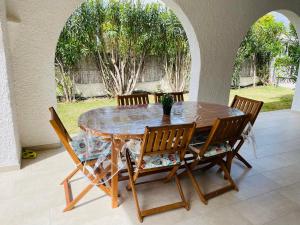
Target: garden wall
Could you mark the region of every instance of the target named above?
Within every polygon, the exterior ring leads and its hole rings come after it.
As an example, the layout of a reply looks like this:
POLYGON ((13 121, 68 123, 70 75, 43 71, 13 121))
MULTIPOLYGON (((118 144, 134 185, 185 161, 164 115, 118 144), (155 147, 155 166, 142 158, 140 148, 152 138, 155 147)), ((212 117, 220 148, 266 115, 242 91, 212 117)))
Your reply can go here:
MULTIPOLYGON (((74 74, 75 74, 75 80, 76 92, 83 97, 93 97, 106 95, 104 85, 101 79, 101 72, 99 71, 95 62, 92 58, 86 57, 79 63, 74 74)), ((144 68, 141 74, 137 84, 135 90, 140 90, 144 91, 153 92, 160 90, 167 92, 171 90, 170 86, 167 81, 164 77, 164 67, 163 63, 161 59, 157 57, 148 57, 145 61, 144 68)))

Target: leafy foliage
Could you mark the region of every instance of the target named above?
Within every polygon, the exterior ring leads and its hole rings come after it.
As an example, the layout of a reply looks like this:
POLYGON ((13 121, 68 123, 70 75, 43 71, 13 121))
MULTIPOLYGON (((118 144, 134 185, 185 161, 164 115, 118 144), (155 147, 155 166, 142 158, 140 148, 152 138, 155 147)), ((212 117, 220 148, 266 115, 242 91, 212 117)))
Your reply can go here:
MULTIPOLYGON (((258 20, 250 29, 246 36, 242 42, 240 47, 238 51, 234 66, 233 83, 235 87, 239 87, 239 82, 241 69, 246 60, 251 62, 251 70, 253 77, 253 81, 254 87, 256 82, 256 76, 264 84, 272 83, 273 78, 270 72, 272 61, 275 58, 277 58, 284 54, 286 48, 285 37, 289 38, 289 44, 292 36, 295 41, 293 44, 288 46, 288 51, 291 58, 290 60, 281 59, 281 64, 278 60, 277 65, 281 67, 283 62, 287 63, 288 62, 293 61, 294 65, 299 65, 299 58, 297 63, 297 50, 299 46, 299 42, 296 36, 296 32, 292 25, 288 32, 282 22, 277 22, 272 14, 267 14, 258 20)), ((296 75, 297 73, 293 74, 296 75)))
POLYGON ((59 39, 57 50, 56 64, 63 68, 63 73, 68 77, 72 77, 72 70, 83 56, 89 56, 93 58, 100 72, 102 80, 105 86, 107 94, 112 96, 126 94, 130 94, 134 89, 137 81, 143 69, 146 57, 152 55, 160 57, 164 60, 166 74, 170 81, 171 86, 175 90, 180 90, 185 87, 185 82, 189 75, 190 59, 187 38, 183 28, 174 14, 164 6, 158 3, 144 4, 140 1, 122 0, 118 1, 114 0, 105 1, 101 0, 89 0, 74 12, 67 22, 59 39))

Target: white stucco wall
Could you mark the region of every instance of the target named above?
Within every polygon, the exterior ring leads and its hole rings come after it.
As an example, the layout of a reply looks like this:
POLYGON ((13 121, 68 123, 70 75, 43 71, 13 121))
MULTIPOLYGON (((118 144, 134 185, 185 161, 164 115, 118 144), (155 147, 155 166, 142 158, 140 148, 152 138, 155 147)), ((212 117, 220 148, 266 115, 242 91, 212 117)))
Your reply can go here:
POLYGON ((218 0, 196 1, 188 1, 176 0, 193 25, 200 46, 201 54, 201 69, 199 85, 198 99, 216 103, 227 104, 229 95, 229 90, 233 68, 233 62, 238 48, 242 40, 253 23, 262 16, 271 11, 282 9, 290 10, 300 14, 300 4, 298 0, 287 0, 283 1, 279 0, 218 0))
POLYGON ((14 100, 12 92, 11 94, 12 86, 12 74, 10 73, 8 57, 9 56, 8 45, 8 41, 6 37, 7 32, 6 29, 6 15, 4 1, 0 0, 0 100, 0 153, 0 170, 11 168, 19 168, 20 162, 20 148, 14 110, 14 100))
MULTIPOLYGON (((14 94, 16 98, 18 126, 22 146, 43 145, 58 142, 48 122, 49 115, 48 107, 56 104, 54 74, 54 53, 58 37, 67 19, 75 9, 84 0, 21 0, 9 0, 7 10, 10 18, 17 22, 8 22, 8 29, 11 57, 14 80, 14 94)), ((258 18, 271 11, 283 9, 292 11, 300 15, 300 0, 198 0, 165 0, 168 6, 174 9, 178 17, 182 20, 189 37, 193 58, 193 64, 191 84, 191 99, 226 104, 228 100, 234 57, 243 38, 250 27, 258 18)))

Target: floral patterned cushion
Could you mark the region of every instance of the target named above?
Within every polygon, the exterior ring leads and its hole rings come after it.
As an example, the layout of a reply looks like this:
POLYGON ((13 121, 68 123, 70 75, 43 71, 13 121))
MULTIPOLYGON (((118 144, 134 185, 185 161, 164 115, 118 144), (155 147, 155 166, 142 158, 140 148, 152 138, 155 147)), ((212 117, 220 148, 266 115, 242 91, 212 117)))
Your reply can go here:
MULTIPOLYGON (((210 157, 227 152, 232 150, 231 146, 229 144, 225 143, 224 144, 214 145, 209 147, 209 149, 205 152, 204 157, 210 157)), ((199 144, 193 145, 193 144, 189 146, 192 146, 191 150, 193 150, 193 148, 195 148, 200 149, 203 145, 204 144, 199 144)))
POLYGON ((206 151, 204 155, 205 157, 209 157, 224 153, 232 150, 231 146, 230 145, 226 143, 227 144, 223 144, 211 146, 209 147, 208 151, 206 151))
MULTIPOLYGON (((143 157, 143 161, 141 165, 142 170, 143 169, 148 169, 161 167, 170 166, 176 165, 181 163, 180 158, 178 154, 158 154, 160 155, 144 156, 143 157)), ((132 139, 125 143, 125 148, 128 149, 132 160, 134 160, 137 164, 139 159, 141 146, 141 141, 132 139)))
POLYGON ((110 156, 111 152, 111 142, 105 141, 103 138, 95 136, 90 137, 82 135, 77 135, 79 136, 74 137, 70 143, 70 144, 74 150, 80 161, 82 162, 90 160, 97 159, 100 157, 106 158, 110 156))

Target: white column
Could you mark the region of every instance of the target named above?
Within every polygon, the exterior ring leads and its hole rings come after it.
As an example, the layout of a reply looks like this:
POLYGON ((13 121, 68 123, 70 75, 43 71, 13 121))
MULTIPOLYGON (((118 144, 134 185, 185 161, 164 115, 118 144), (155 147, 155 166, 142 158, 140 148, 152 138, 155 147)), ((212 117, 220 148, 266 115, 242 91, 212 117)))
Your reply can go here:
POLYGON ((21 148, 19 142, 18 133, 16 127, 16 122, 13 108, 12 93, 11 74, 9 74, 8 61, 8 56, 7 41, 5 37, 6 33, 6 23, 5 8, 4 1, 0 0, 0 171, 4 170, 15 169, 20 168, 20 158, 21 148))

